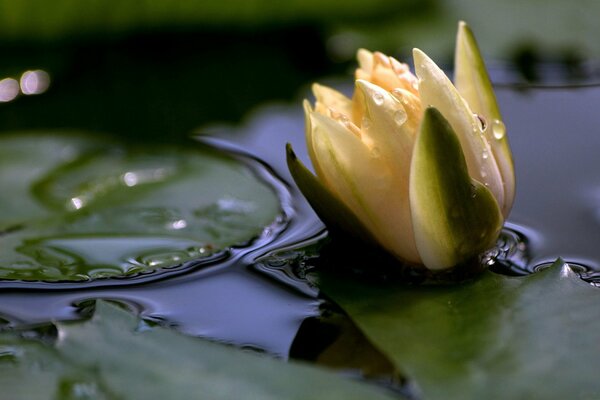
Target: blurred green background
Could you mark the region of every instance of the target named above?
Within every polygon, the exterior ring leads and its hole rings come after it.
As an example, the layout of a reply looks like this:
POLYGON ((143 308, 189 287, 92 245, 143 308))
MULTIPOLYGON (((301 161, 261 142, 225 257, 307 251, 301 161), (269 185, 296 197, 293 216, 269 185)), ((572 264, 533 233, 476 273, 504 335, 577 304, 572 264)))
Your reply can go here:
POLYGON ((176 141, 203 125, 214 122, 237 122, 256 106, 269 101, 298 101, 309 83, 327 76, 351 75, 355 50, 360 47, 384 51, 406 60, 413 46, 420 47, 445 66, 451 66, 456 22, 462 18, 472 26, 493 69, 499 65, 495 80, 507 82, 537 81, 594 82, 599 74, 596 61, 600 55, 597 18, 600 13, 600 3, 596 0, 507 0, 503 1, 449 0, 287 0, 176 0, 168 1, 138 0, 0 0, 0 99, 4 90, 4 102, 0 102, 0 131, 40 129, 70 129, 99 131, 135 140, 176 141), (44 70, 50 77, 49 89, 42 94, 13 96, 16 82, 29 70, 44 70))

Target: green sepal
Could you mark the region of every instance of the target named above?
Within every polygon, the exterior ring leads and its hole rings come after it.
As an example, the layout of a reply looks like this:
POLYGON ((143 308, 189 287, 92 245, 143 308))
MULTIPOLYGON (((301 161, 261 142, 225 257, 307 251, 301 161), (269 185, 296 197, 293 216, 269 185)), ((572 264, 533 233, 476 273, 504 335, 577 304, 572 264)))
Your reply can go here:
POLYGON ((326 226, 332 236, 344 236, 352 238, 375 247, 380 247, 371 234, 349 208, 310 171, 304 165, 297 157, 292 148, 291 144, 286 143, 286 157, 288 168, 296 184, 313 209, 326 226))
POLYGON ((497 238, 503 223, 503 218, 494 196, 484 185, 470 178, 465 159, 458 137, 448 122, 436 108, 429 107, 425 112, 419 136, 416 142, 411 164, 410 185, 409 193, 414 231, 417 247, 424 265, 430 270, 443 270, 461 264, 493 246, 497 238))
POLYGON ((507 216, 511 210, 515 195, 515 176, 512 155, 502 118, 492 84, 474 34, 468 25, 461 21, 459 25, 456 42, 455 59, 455 76, 454 81, 456 88, 469 105, 471 110, 485 119, 487 126, 485 133, 487 137, 501 174, 504 186, 504 203, 502 207, 503 214, 507 216))

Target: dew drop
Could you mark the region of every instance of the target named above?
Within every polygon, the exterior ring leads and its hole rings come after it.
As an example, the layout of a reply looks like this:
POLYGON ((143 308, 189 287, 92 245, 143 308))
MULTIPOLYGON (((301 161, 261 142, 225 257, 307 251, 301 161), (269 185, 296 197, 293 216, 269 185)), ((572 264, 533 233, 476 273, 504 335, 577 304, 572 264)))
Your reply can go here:
POLYGON ((369 129, 371 126, 371 121, 368 117, 364 116, 361 122, 361 128, 364 129, 369 129))
POLYGON ((477 191, 475 186, 473 185, 471 185, 471 196, 472 198, 476 198, 477 196, 477 191))
POLYGON ((384 98, 382 94, 377 92, 373 94, 373 100, 376 105, 382 105, 384 101, 384 98))
POLYGON ((489 158, 489 154, 487 150, 485 148, 482 153, 482 158, 485 160, 489 158))
POLYGON ((393 117, 395 122, 399 125, 401 125, 405 123, 407 119, 407 115, 405 111, 403 110, 398 110, 394 112, 394 116, 393 117))
POLYGON ((482 168, 480 172, 482 178, 488 177, 487 176, 487 171, 486 173, 485 169, 482 168))
POLYGON ((505 126, 503 122, 497 119, 494 119, 492 123, 492 129, 493 135, 495 139, 500 140, 505 136, 506 130, 505 126))
POLYGON ((476 117, 479 122, 479 126, 482 132, 486 130, 487 128, 487 123, 486 119, 482 116, 478 114, 475 113, 474 116, 476 117))

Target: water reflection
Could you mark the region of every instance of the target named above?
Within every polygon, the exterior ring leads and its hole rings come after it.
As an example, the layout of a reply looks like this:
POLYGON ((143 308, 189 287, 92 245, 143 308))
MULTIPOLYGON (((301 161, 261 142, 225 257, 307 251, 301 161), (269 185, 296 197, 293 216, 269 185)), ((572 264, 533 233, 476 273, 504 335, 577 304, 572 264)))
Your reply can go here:
POLYGON ((595 269, 600 268, 600 247, 598 243, 598 222, 595 217, 597 202, 594 195, 600 187, 600 174, 598 170, 598 160, 600 115, 596 111, 600 101, 600 87, 575 89, 515 91, 503 88, 497 92, 509 132, 517 173, 517 197, 509 220, 539 233, 539 240, 531 245, 531 264, 536 265, 552 261, 561 256, 567 261, 586 264, 595 269))
POLYGON ((142 317, 173 327, 184 333, 240 346, 260 349, 280 358, 287 359, 290 348, 301 323, 306 317, 318 315, 318 300, 307 296, 301 296, 258 275, 234 269, 201 274, 185 279, 175 279, 165 282, 134 287, 116 287, 111 289, 62 292, 29 292, 25 295, 18 292, 3 292, 0 296, 0 314, 16 326, 45 323, 51 320, 72 320, 81 318, 77 305, 88 299, 103 298, 132 304, 140 312, 142 317))
POLYGON ((13 100, 18 96, 19 92, 19 83, 15 79, 11 78, 7 78, 0 80, 0 102, 9 102, 13 100))
POLYGON ((0 80, 0 102, 10 102, 16 99, 21 93, 24 95, 36 95, 44 93, 48 88, 50 84, 50 76, 46 71, 40 70, 29 70, 22 73, 19 81, 13 78, 9 77, 0 80))
POLYGON ((50 82, 50 78, 48 73, 42 70, 30 70, 23 73, 20 79, 20 84, 21 92, 25 95, 36 95, 44 93, 48 89, 50 82))

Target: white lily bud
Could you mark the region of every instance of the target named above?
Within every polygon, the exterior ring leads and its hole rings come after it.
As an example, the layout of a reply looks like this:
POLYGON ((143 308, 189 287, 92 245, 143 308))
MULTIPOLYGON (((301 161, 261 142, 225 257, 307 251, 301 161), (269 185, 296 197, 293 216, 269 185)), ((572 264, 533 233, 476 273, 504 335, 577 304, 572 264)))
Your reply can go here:
MULTIPOLYGON (((306 177, 295 156, 287 158, 292 174, 311 203, 322 214, 328 213, 323 204, 316 205, 314 190, 327 193, 318 198, 341 203, 338 208, 351 212, 354 229, 367 230, 359 235, 373 240, 398 259, 409 264, 421 264, 432 270, 448 269, 464 262, 493 246, 513 202, 515 181, 511 155, 493 90, 471 30, 461 21, 457 37, 456 64, 457 88, 426 54, 416 48, 413 52, 416 76, 411 73, 408 66, 382 54, 361 49, 357 56, 360 66, 356 71, 356 86, 352 100, 331 88, 314 84, 313 91, 317 100, 314 108, 305 102, 307 147, 318 177, 306 177)), ((329 223, 336 223, 330 215, 323 218, 329 223)))

